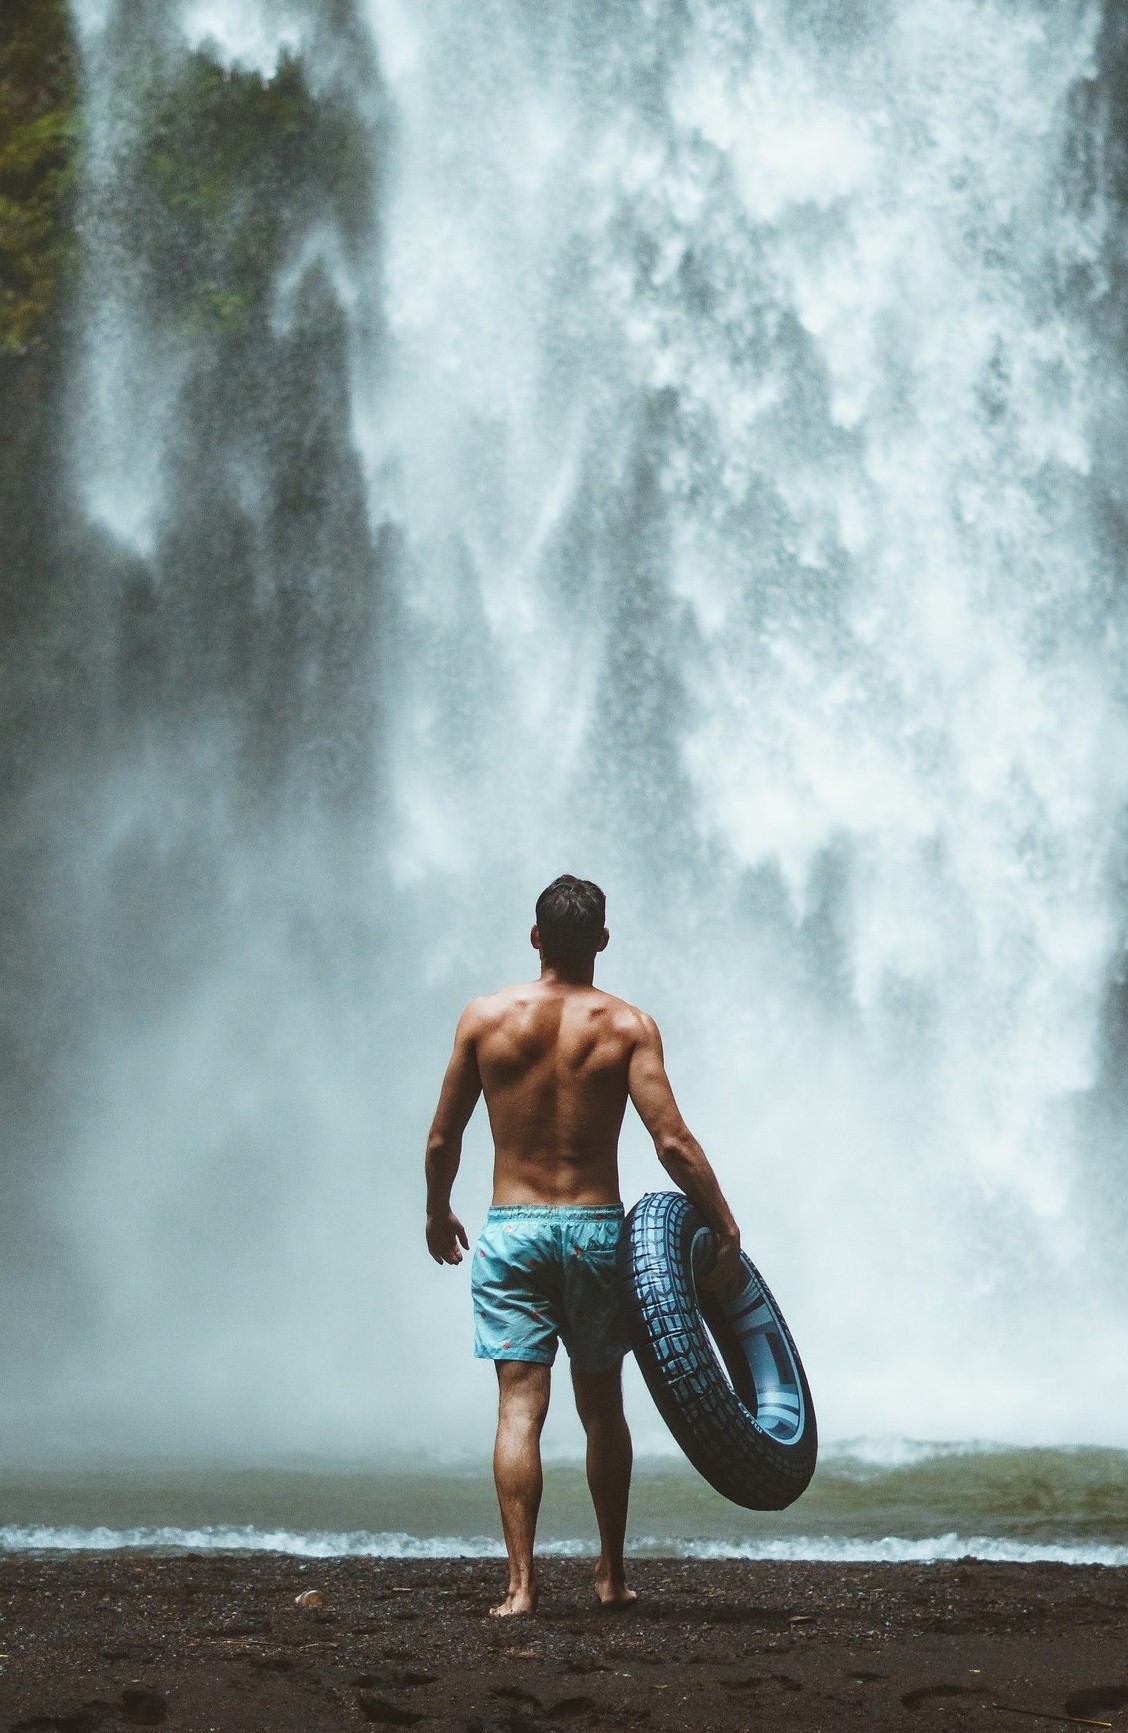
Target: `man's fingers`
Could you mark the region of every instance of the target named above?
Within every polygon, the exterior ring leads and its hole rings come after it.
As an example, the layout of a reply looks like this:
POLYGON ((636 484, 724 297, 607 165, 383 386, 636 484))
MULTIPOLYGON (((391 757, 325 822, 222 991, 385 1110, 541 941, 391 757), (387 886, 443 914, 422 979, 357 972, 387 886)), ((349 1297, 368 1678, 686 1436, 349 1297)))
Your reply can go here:
POLYGON ((738 1246, 727 1246, 719 1250, 713 1263, 697 1279, 698 1287, 727 1300, 735 1297, 742 1286, 744 1275, 738 1246))
POLYGON ((469 1251, 469 1241, 465 1228, 459 1220, 451 1215, 448 1222, 441 1225, 432 1221, 427 1234, 427 1246, 432 1259, 441 1265, 458 1266, 463 1260, 461 1247, 469 1251))

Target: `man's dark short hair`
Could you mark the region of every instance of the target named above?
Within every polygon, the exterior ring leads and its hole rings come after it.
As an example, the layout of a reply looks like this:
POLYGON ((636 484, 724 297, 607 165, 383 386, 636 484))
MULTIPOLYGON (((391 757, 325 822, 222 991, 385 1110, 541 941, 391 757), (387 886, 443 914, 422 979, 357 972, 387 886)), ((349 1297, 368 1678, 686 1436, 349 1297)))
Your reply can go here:
POLYGON ((573 965, 591 960, 597 952, 605 924, 605 894, 596 883, 565 874, 554 880, 537 898, 536 915, 543 957, 548 964, 573 965))

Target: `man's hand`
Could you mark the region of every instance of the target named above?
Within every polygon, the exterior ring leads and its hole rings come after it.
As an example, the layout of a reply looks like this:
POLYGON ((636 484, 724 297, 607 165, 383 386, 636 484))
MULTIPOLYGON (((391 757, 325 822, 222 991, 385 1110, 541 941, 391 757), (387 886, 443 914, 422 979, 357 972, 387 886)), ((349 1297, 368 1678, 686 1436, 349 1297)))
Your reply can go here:
POLYGON ((707 1272, 697 1276, 697 1286, 724 1299, 732 1298, 742 1287, 746 1278, 740 1254, 740 1240, 738 1234, 720 1236, 714 1235, 715 1257, 707 1272))
POLYGON ((427 1217, 426 1228, 426 1239, 429 1252, 433 1259, 440 1264, 459 1265, 463 1260, 463 1248, 470 1249, 466 1229, 449 1208, 445 1214, 427 1217))

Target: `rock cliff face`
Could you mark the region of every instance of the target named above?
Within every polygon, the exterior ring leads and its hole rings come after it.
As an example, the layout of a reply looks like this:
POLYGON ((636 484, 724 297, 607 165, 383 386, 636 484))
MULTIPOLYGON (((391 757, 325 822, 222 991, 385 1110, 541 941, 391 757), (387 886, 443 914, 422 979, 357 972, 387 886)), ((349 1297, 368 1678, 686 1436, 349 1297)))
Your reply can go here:
MULTIPOLYGON (((51 870, 51 828, 36 811, 35 791, 60 720, 51 698, 66 677, 73 626, 66 616, 69 500, 61 456, 68 322, 76 250, 73 194, 76 166, 76 52, 65 0, 14 0, 0 11, 0 654, 0 793, 4 816, 0 844, 0 1112, 10 1129, 12 1203, 0 1225, 0 1259, 9 1265, 4 1301, 15 1304, 57 1288, 57 1280, 30 1274, 49 1265, 58 1248, 34 1195, 35 1177, 26 1157, 49 1098, 55 1053, 40 1044, 60 1032, 43 980, 44 954, 37 937, 43 885, 51 870)), ((15 1365, 20 1331, 11 1326, 15 1365)))
MULTIPOLYGON (((79 38, 66 0, 9 0, 0 12, 0 791, 0 1103, 11 1204, 0 1227, 1 1283, 11 1284, 3 1348, 30 1373, 38 1352, 23 1323, 30 1305, 60 1341, 78 1328, 83 1289, 44 1194, 75 1154, 66 1122, 87 1087, 98 1030, 145 1020, 173 980, 189 995, 233 938, 216 884, 247 836, 281 863, 281 834, 296 808, 312 810, 313 852, 341 849, 338 821, 368 810, 375 726, 372 663, 383 554, 371 536, 350 428, 347 324, 332 266, 373 241, 381 157, 377 121, 354 100, 358 78, 372 88, 371 47, 344 3, 322 9, 343 64, 312 91, 308 64, 285 51, 267 71, 223 64, 209 46, 173 48, 158 15, 120 6, 98 45, 79 38), (114 478, 126 494, 159 443, 148 485, 153 527, 143 547, 117 522, 97 465, 106 440, 126 445, 142 429, 114 478), (170 825, 145 777, 159 759, 156 784, 166 789, 187 769, 212 819, 170 825), (133 809, 127 846, 90 874, 80 856, 105 833, 123 788, 133 809)), ((319 931, 317 901, 298 890, 303 919, 319 931)))
POLYGON ((77 82, 76 51, 66 0, 10 0, 0 21, 0 353, 21 355, 48 341, 56 322, 74 252, 73 201, 75 166, 77 82))
MULTIPOLYGON (((320 224, 343 246, 367 244, 376 208, 377 151, 372 128, 337 90, 312 96, 303 64, 286 54, 269 74, 224 66, 207 50, 169 55, 159 33, 122 14, 102 52, 117 59, 110 98, 119 111, 112 122, 78 102, 79 49, 66 0, 12 0, 0 22, 0 536, 4 551, 0 604, 22 699, 47 724, 53 685, 68 681, 97 640, 116 668, 88 669, 110 711, 236 702, 247 722, 246 753, 267 775, 284 752, 301 681, 294 678, 295 642, 312 628, 300 602, 331 567, 334 592, 317 610, 327 631, 325 680, 305 698, 337 710, 367 703, 368 586, 355 565, 371 556, 355 460, 349 447, 345 330, 338 299, 324 271, 301 266, 294 253, 320 224), (147 558, 135 561, 121 538, 98 534, 98 512, 80 511, 83 385, 114 341, 96 310, 107 296, 151 370, 147 383, 175 420, 176 485, 147 558), (200 633, 185 666, 185 633, 161 616, 190 606, 200 633), (278 313, 279 276, 289 265, 294 274, 284 314, 278 313), (365 697, 349 676, 363 665, 365 697), (242 480, 256 496, 234 499, 242 480)), ((332 766, 334 779, 350 782, 361 767, 347 746, 332 766)), ((90 717, 72 688, 66 714, 88 736, 90 717)), ((360 742, 367 724, 359 711, 346 737, 360 742)))
POLYGON ((2 761, 9 776, 30 751, 27 682, 29 666, 42 653, 37 638, 57 557, 60 415, 67 322, 76 251, 74 194, 77 150, 77 76, 76 47, 65 0, 12 0, 0 17, 0 497, 0 627, 6 643, 2 761))

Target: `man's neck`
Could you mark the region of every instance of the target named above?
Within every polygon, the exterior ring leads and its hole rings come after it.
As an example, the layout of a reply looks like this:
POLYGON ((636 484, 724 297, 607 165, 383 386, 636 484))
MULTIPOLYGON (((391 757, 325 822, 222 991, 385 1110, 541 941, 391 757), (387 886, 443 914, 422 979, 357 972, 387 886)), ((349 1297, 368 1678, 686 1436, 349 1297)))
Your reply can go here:
POLYGON ((558 964, 554 965, 542 960, 540 980, 546 985, 592 986, 594 982, 594 973, 595 961, 593 957, 589 962, 569 969, 558 964))

